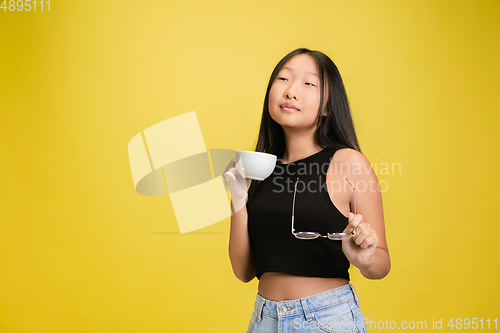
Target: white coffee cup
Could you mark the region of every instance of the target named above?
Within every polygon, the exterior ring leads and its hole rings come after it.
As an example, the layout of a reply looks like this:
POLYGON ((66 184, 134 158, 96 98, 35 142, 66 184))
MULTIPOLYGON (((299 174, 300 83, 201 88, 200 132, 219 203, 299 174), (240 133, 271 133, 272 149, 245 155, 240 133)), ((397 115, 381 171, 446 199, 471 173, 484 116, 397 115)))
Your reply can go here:
POLYGON ((251 151, 243 151, 241 150, 236 152, 235 162, 238 172, 245 178, 247 178, 261 181, 268 177, 273 171, 275 167, 277 159, 276 155, 266 153, 251 151))

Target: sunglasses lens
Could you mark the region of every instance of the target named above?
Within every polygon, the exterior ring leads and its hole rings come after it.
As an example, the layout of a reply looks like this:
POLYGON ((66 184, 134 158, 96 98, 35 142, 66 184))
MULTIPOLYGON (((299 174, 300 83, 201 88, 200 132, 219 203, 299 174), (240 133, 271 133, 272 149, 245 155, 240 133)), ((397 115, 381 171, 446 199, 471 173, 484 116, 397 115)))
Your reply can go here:
POLYGON ((320 235, 319 233, 315 232, 300 232, 296 234, 296 237, 302 239, 314 239, 319 237, 320 235))
POLYGON ((329 239, 334 240, 338 240, 347 239, 352 237, 352 234, 338 233, 328 233, 327 235, 329 239))

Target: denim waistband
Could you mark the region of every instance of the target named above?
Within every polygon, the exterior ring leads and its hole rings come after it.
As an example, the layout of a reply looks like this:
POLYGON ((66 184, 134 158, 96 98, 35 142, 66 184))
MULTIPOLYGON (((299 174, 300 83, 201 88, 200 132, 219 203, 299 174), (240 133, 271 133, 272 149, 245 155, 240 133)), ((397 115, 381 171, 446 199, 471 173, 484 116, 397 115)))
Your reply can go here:
POLYGON ((319 293, 297 299, 281 301, 278 302, 266 299, 257 293, 255 304, 255 308, 258 312, 257 321, 260 322, 262 318, 262 314, 269 316, 278 317, 278 313, 280 317, 295 315, 304 313, 307 321, 313 320, 310 311, 321 309, 324 307, 347 301, 352 300, 359 306, 358 300, 358 296, 353 286, 350 283, 343 286, 319 293))

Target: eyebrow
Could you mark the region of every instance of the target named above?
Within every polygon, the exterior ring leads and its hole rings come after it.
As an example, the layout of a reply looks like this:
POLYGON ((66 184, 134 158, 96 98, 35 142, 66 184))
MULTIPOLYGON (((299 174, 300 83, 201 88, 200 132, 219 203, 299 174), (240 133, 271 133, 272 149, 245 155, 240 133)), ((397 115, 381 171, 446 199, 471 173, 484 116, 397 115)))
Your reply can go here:
MULTIPOLYGON (((314 75, 315 76, 319 78, 320 77, 316 74, 311 72, 306 72, 306 74, 314 75)), ((282 69, 287 69, 293 71, 292 68, 288 67, 282 67, 282 69)))

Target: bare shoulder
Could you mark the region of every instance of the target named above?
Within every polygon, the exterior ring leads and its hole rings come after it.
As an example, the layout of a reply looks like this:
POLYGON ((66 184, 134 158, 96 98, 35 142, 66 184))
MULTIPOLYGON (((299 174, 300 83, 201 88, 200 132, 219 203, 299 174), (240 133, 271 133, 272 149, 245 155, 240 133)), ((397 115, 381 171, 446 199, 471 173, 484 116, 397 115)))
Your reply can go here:
POLYGON ((367 175, 372 172, 371 165, 367 158, 360 152, 354 149, 350 148, 343 148, 335 152, 332 162, 339 163, 344 173, 361 175, 362 174, 367 175))
POLYGON ((340 161, 352 163, 357 162, 368 162, 367 158, 360 152, 354 149, 350 148, 342 148, 337 151, 334 156, 340 161))

